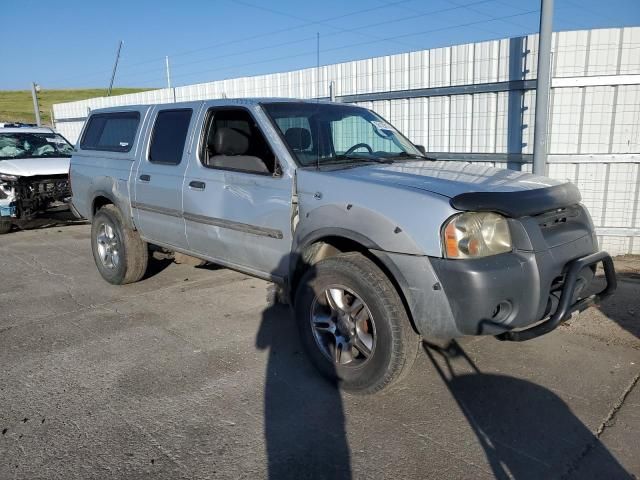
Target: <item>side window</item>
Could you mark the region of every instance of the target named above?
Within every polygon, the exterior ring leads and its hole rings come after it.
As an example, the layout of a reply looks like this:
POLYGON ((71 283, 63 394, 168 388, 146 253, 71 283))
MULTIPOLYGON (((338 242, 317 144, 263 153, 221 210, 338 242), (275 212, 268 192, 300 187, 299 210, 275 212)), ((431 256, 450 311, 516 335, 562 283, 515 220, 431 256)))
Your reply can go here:
POLYGON ((192 113, 192 109, 181 109, 177 110, 163 110, 158 113, 153 129, 149 151, 149 162, 172 165, 177 165, 181 162, 192 113))
POLYGON ((210 110, 201 155, 204 167, 240 171, 267 175, 276 173, 276 164, 275 157, 262 133, 250 113, 243 109, 210 110))
POLYGON ((88 124, 80 144, 81 148, 87 150, 96 150, 120 152, 129 152, 133 145, 140 120, 140 116, 138 112, 113 112, 115 113, 97 114, 91 116, 88 124))

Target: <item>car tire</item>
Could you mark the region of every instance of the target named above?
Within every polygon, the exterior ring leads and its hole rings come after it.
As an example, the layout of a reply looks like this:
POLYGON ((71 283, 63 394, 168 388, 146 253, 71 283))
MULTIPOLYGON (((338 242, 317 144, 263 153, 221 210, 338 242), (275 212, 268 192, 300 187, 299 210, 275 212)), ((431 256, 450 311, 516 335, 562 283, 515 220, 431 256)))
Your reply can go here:
POLYGON ((138 232, 127 226, 119 209, 113 205, 106 205, 99 210, 93 218, 91 232, 93 257, 99 272, 106 281, 115 285, 121 285, 135 282, 141 279, 146 272, 148 261, 148 245, 140 237, 138 232))
POLYGON ((389 278, 369 259, 358 253, 345 253, 322 260, 306 270, 297 289, 294 306, 302 342, 312 362, 324 376, 337 383, 345 390, 353 393, 366 394, 378 392, 403 378, 409 371, 417 355, 419 340, 411 325, 401 298, 389 278))
POLYGON ((0 235, 9 233, 11 231, 12 227, 12 223, 9 221, 4 221, 0 222, 0 235))

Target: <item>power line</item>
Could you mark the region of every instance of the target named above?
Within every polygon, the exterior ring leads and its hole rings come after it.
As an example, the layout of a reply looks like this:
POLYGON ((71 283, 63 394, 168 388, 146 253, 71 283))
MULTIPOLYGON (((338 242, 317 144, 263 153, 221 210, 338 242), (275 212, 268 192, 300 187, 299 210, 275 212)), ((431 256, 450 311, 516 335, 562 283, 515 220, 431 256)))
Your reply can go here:
MULTIPOLYGON (((494 15, 484 12, 469 5, 465 5, 464 8, 472 12, 480 14, 490 18, 494 19, 496 18, 494 15)), ((514 22, 508 19, 499 19, 504 23, 510 24, 525 30, 530 29, 530 27, 521 24, 516 22, 514 22)), ((452 0, 446 0, 450 3, 456 5, 460 5, 456 1, 452 0)), ((525 10, 519 7, 515 10, 523 11, 525 10)), ((504 4, 506 3, 496 0, 500 3, 504 4)))
MULTIPOLYGON (((498 17, 442 27, 432 29, 409 33, 363 42, 338 46, 326 49, 323 49, 323 53, 332 52, 354 47, 368 45, 385 41, 395 38, 406 38, 440 32, 446 30, 468 27, 484 23, 488 23, 505 19, 515 18, 538 13, 537 9, 524 12, 498 17)), ((238 68, 268 63, 286 59, 295 58, 312 55, 317 52, 314 50, 309 50, 298 54, 282 56, 259 61, 232 65, 194 72, 184 72, 178 75, 173 75, 174 79, 178 77, 193 76, 213 72, 218 72, 238 68)), ((154 81, 148 81, 141 84, 148 84, 154 81)))
MULTIPOLYGON (((374 27, 387 26, 392 23, 397 23, 415 19, 416 18, 449 12, 466 8, 470 5, 479 5, 493 2, 496 0, 478 0, 468 4, 438 9, 398 18, 366 24, 348 29, 341 29, 340 32, 333 34, 334 36, 374 27)), ((245 53, 251 53, 256 50, 261 50, 274 47, 271 46, 258 49, 252 49, 247 51, 239 52, 211 57, 191 62, 185 62, 182 64, 173 64, 176 67, 188 64, 201 63, 207 61, 233 56, 245 53)), ((352 45, 357 46, 389 41, 400 37, 376 37, 374 41, 366 42, 352 45)), ((285 46, 302 42, 310 38, 303 38, 297 40, 284 42, 276 45, 279 46, 285 46)), ((440 31, 447 30, 449 27, 434 29, 434 31, 440 31)), ((125 75, 124 79, 133 75, 125 75)), ((184 75, 175 75, 173 76, 186 76, 184 75)), ((206 72, 212 71, 208 69, 206 72)))
MULTIPOLYGON (((315 34, 314 36, 305 37, 278 43, 257 48, 254 48, 237 52, 233 52, 226 54, 210 57, 189 62, 173 63, 174 72, 178 67, 217 60, 260 51, 287 46, 293 44, 298 44, 305 41, 311 40, 316 38, 315 34)), ((139 75, 139 71, 134 73, 120 76, 120 78, 130 78, 133 76, 139 75)))
MULTIPOLYGON (((305 18, 295 15, 294 15, 261 5, 255 5, 242 0, 228 0, 228 1, 251 8, 257 9, 296 20, 307 22, 305 18)), ((359 29, 352 29, 339 27, 331 24, 323 20, 314 21, 315 24, 328 26, 328 27, 344 33, 355 33, 372 38, 381 38, 376 35, 357 31, 359 29)), ((405 46, 416 47, 413 45, 407 44, 403 42, 395 42, 405 46)), ((384 6, 392 6, 399 2, 395 2, 384 6)), ((485 0, 489 2, 493 0, 485 0)))
MULTIPOLYGON (((325 24, 329 21, 335 20, 373 11, 396 6, 414 0, 401 0, 345 14, 338 15, 325 19, 308 22, 299 26, 278 30, 265 34, 259 34, 241 39, 232 40, 172 55, 172 58, 188 55, 213 48, 229 45, 277 33, 287 32, 310 25, 325 24)), ((422 17, 455 11, 472 6, 494 2, 498 0, 477 0, 477 1, 466 4, 432 10, 409 16, 372 23, 351 28, 331 27, 341 31, 333 35, 359 32, 361 30, 412 20, 422 17)), ((121 70, 158 61, 158 65, 151 69, 157 72, 164 71, 162 64, 159 60, 149 60, 126 66, 120 66, 121 70)), ((211 57, 190 62, 174 64, 174 68, 186 64, 193 64, 240 54, 246 52, 240 52, 221 56, 211 57)), ((240 0, 229 0, 241 4, 282 14, 290 17, 290 15, 260 6, 256 6, 240 0)), ((395 41, 390 37, 383 37, 373 36, 378 42, 385 41, 395 41)), ((132 72, 125 75, 120 75, 120 78, 130 78, 138 72, 132 72)), ((89 75, 80 78, 92 78, 96 75, 89 75)), ((278 45, 287 45, 292 42, 288 41, 278 45)), ((302 21, 302 16, 294 18, 302 21)), ((299 42, 307 39, 300 39, 293 42, 299 42)))
MULTIPOLYGON (((170 53, 171 58, 176 57, 190 55, 202 51, 243 42, 260 38, 288 32, 309 26, 316 25, 323 22, 327 22, 382 9, 388 8, 412 1, 414 0, 398 0, 389 4, 372 7, 330 17, 320 20, 313 20, 297 26, 283 28, 238 39, 212 44, 195 49, 179 52, 170 53)), ((159 57, 157 58, 152 58, 131 64, 121 66, 121 69, 127 69, 155 62, 160 62, 164 59, 159 57)), ((102 75, 109 70, 103 70, 85 75, 83 78, 91 77, 92 78, 98 75, 102 75)), ((56 82, 67 80, 77 79, 77 76, 73 76, 51 81, 56 82)))

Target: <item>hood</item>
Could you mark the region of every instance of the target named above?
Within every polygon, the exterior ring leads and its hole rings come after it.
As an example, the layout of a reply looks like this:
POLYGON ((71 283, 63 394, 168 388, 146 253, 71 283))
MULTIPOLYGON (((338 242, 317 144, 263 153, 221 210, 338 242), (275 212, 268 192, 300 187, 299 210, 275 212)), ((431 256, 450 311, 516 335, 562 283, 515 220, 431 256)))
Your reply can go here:
POLYGON ((374 165, 334 171, 333 174, 369 182, 385 184, 391 184, 428 191, 451 198, 464 193, 475 192, 513 192, 540 189, 555 186, 564 183, 556 180, 523 172, 454 161, 410 161, 391 164, 374 165))
POLYGON ((26 158, 10 160, 0 160, 0 173, 4 174, 20 176, 41 176, 67 174, 69 169, 70 158, 60 157, 48 157, 44 158, 26 158))

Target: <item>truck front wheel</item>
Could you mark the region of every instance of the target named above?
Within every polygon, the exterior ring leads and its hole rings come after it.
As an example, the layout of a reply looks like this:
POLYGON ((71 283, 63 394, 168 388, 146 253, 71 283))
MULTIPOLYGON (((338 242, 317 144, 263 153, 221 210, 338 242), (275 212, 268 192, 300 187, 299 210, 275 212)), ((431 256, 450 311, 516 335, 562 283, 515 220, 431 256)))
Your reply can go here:
POLYGON ((148 260, 148 246, 140 237, 138 232, 128 227, 125 223, 119 209, 113 205, 106 205, 99 210, 93 218, 91 231, 92 241, 92 249, 95 263, 101 275, 107 282, 118 285, 136 282, 142 278, 146 271, 148 260))
POLYGON ((397 381, 409 371, 417 353, 419 339, 412 329, 402 301, 390 280, 372 261, 358 253, 346 253, 325 259, 308 268, 302 278, 296 293, 295 310, 302 341, 312 361, 324 376, 339 383, 343 389, 356 393, 375 393, 397 381))
POLYGON ((10 232, 12 227, 12 223, 9 221, 0 221, 0 235, 2 234, 6 234, 10 232))

